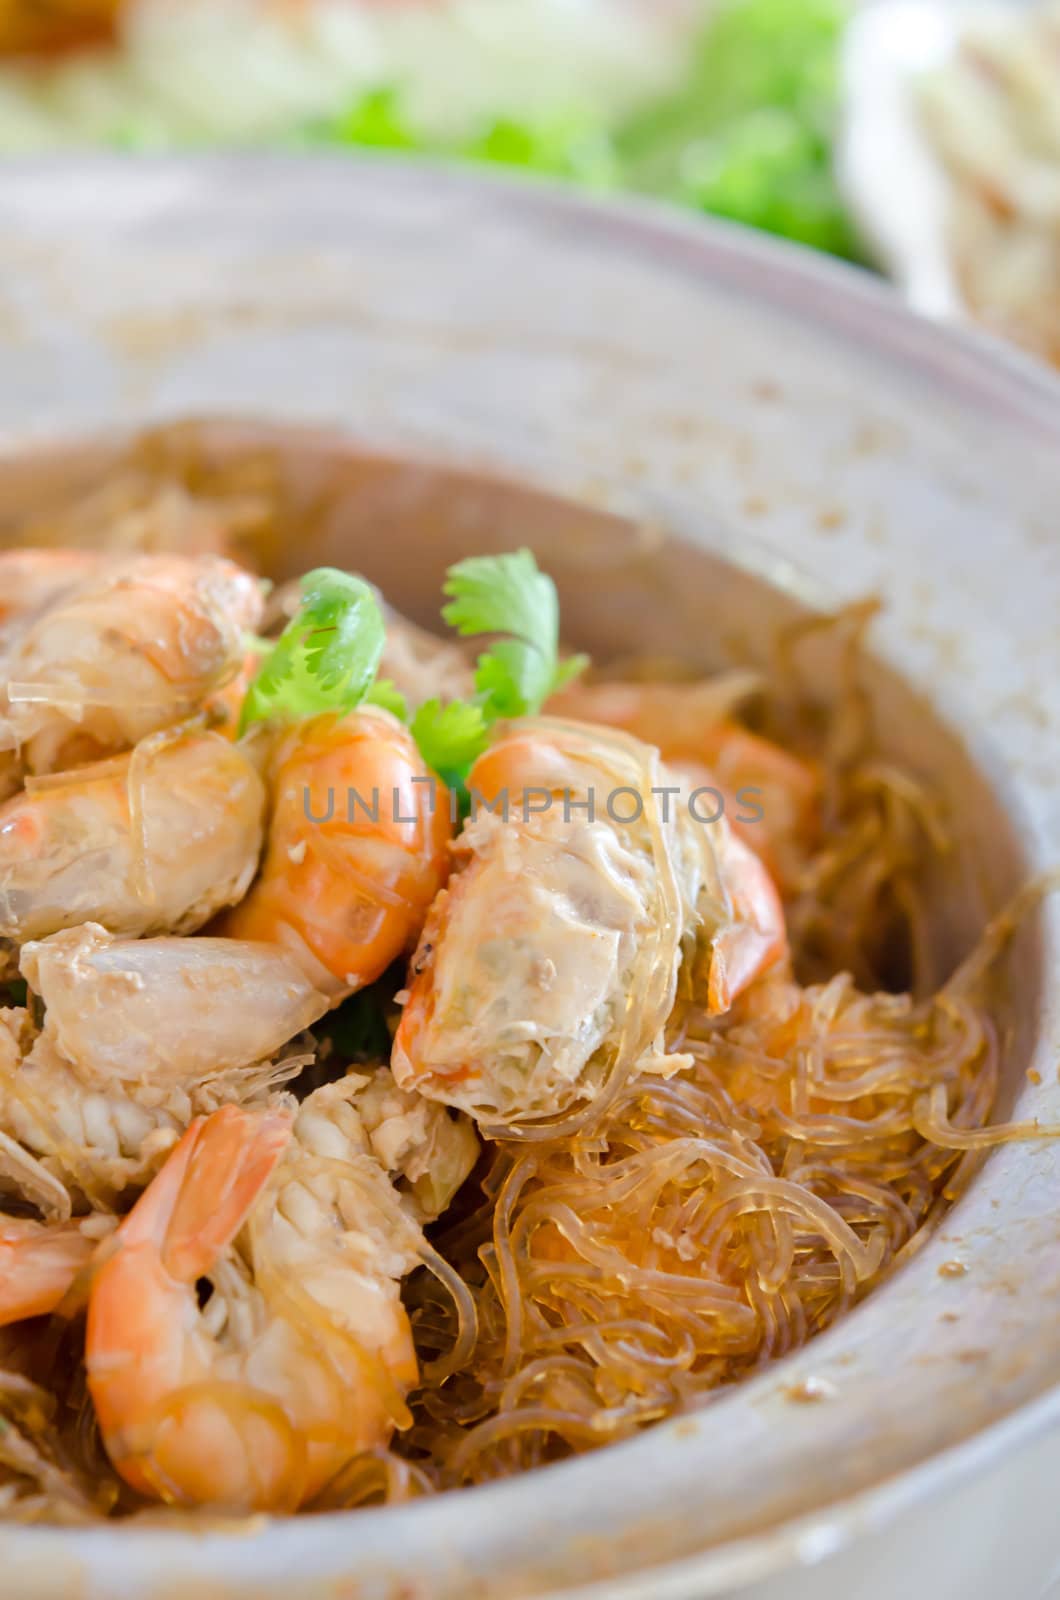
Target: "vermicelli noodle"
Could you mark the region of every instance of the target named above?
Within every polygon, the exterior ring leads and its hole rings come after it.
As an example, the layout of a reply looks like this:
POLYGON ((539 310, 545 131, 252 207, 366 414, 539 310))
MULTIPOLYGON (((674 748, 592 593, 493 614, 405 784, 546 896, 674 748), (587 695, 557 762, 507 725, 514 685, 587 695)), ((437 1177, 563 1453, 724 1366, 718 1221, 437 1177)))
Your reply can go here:
MULTIPOLYGON (((861 996, 843 976, 808 991, 780 979, 753 992, 720 1024, 685 1002, 670 1023, 695 1066, 667 1082, 633 1077, 592 1132, 527 1147, 497 1147, 478 1211, 436 1240, 476 1296, 479 1333, 472 1362, 446 1384, 420 1395, 416 1425, 400 1444, 442 1487, 526 1469, 565 1451, 594 1447, 690 1405, 797 1347, 836 1319, 868 1291, 932 1216, 964 1149, 1042 1130, 983 1129, 997 1082, 997 1043, 992 1025, 972 999, 944 995, 918 1006, 902 995, 861 996)), ((443 1299, 421 1282, 414 1298, 423 1341, 443 1340, 450 1319, 443 1299)))

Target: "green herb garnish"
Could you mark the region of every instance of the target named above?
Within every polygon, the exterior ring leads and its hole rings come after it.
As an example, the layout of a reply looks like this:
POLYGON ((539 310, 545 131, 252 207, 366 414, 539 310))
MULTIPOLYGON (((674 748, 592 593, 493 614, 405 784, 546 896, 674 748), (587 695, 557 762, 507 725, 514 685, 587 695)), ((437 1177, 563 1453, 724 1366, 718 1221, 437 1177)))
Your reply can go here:
POLYGON ((425 762, 450 788, 459 788, 474 762, 487 746, 489 737, 489 723, 481 706, 473 701, 456 700, 445 703, 432 699, 424 703, 414 715, 411 726, 413 735, 425 762))
POLYGON ((304 720, 326 712, 343 714, 357 707, 372 690, 385 640, 385 628, 381 609, 373 589, 362 579, 331 568, 319 568, 302 578, 302 602, 249 687, 242 709, 240 731, 261 720, 304 720))
POLYGON ((552 694, 580 673, 588 663, 583 655, 559 661, 559 607, 554 582, 540 571, 530 550, 522 549, 514 553, 470 558, 450 567, 443 592, 451 598, 442 613, 444 620, 464 637, 492 634, 506 635, 479 657, 475 682, 486 721, 537 713, 552 694))
MULTIPOLYGON (((466 559, 448 569, 443 618, 465 638, 493 635, 493 642, 477 659, 474 697, 449 701, 427 700, 411 717, 411 731, 427 766, 459 793, 474 762, 488 745, 491 726, 499 720, 538 713, 550 696, 585 668, 587 657, 559 660, 559 608, 555 587, 528 550, 466 559)), ((385 643, 385 622, 374 590, 362 579, 327 567, 309 573, 302 581, 302 604, 266 657, 243 702, 240 731, 259 721, 307 719, 325 713, 344 715, 362 703, 381 706, 403 721, 410 721, 405 697, 391 680, 375 678, 385 643)))
POLYGON ((443 592, 450 598, 441 615, 462 637, 500 636, 478 659, 473 700, 427 701, 414 716, 412 730, 426 762, 449 786, 459 792, 474 761, 487 747, 491 725, 501 719, 537 714, 550 696, 584 669, 588 658, 581 656, 559 661, 559 607, 554 582, 538 568, 531 551, 523 549, 513 553, 469 558, 449 568, 443 592))
POLYGON ((377 679, 370 687, 364 697, 364 703, 376 706, 386 710, 403 722, 408 722, 408 706, 405 696, 391 679, 377 679))

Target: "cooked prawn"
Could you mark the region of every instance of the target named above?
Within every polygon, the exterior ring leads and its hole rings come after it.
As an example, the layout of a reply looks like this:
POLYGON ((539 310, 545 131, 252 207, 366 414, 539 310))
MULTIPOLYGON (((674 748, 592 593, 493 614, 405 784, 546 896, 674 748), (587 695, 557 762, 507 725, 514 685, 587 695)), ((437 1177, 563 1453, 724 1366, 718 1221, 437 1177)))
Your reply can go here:
POLYGON ((89 550, 19 548, 0 551, 0 645, 9 639, 14 625, 36 615, 63 594, 97 573, 106 558, 98 552, 89 550))
MULTIPOLYGON (((0 660, 5 678, 8 672, 7 658, 22 628, 33 618, 62 595, 98 571, 104 559, 98 552, 84 550, 19 548, 0 552, 0 660)), ((25 769, 21 754, 17 749, 0 749, 0 802, 21 788, 25 769)))
POLYGON ((90 923, 23 946, 20 971, 45 1005, 44 1034, 86 1083, 106 1086, 116 1080, 157 1085, 195 1084, 268 1058, 328 1010, 328 998, 313 988, 293 959, 275 945, 211 937, 166 937, 138 940, 116 939, 98 924, 90 923))
POLYGON ((421 1223, 433 1222, 444 1212, 477 1161, 480 1145, 470 1120, 413 1091, 399 1089, 388 1067, 377 1066, 348 1071, 342 1079, 324 1084, 305 1099, 299 1112, 298 1137, 311 1143, 319 1156, 348 1161, 355 1152, 372 1156, 392 1180, 406 1211, 421 1223))
POLYGON ((763 974, 787 961, 788 943, 783 906, 777 889, 764 863, 721 818, 712 828, 714 852, 731 914, 716 925, 709 943, 708 1007, 713 1016, 726 1013, 738 997, 763 974))
POLYGON ((295 956, 312 982, 336 1001, 373 981, 397 958, 414 947, 429 907, 447 874, 450 829, 448 793, 426 768, 407 729, 385 711, 369 707, 340 718, 329 714, 295 726, 279 743, 269 768, 272 799, 266 850, 260 873, 245 900, 226 915, 221 927, 231 937, 278 942, 295 956))
POLYGON ((262 841, 266 790, 247 750, 214 733, 176 731, 147 738, 129 755, 36 782, 0 807, 0 936, 19 943, 93 920, 113 932, 131 935, 194 931, 219 910, 243 896, 256 869, 262 841))
POLYGON ((454 847, 460 867, 432 909, 418 950, 392 1060, 396 1081, 481 1116, 496 1115, 505 1122, 562 1111, 599 1093, 632 1008, 644 1020, 633 1050, 619 1050, 628 1069, 675 1071, 682 1062, 659 1053, 654 1041, 673 1001, 677 969, 699 943, 707 954, 711 1010, 724 1011, 743 988, 787 951, 782 906, 764 866, 724 826, 699 824, 655 752, 638 740, 585 725, 545 720, 517 724, 480 758, 468 779, 472 797, 494 807, 506 797, 507 821, 488 809, 471 821, 454 847), (614 805, 621 795, 622 815, 638 805, 633 822, 619 822, 614 805), (649 983, 654 1001, 645 1007, 636 987, 649 983), (644 962, 654 973, 633 982, 644 962))
POLYGON ((40 1222, 29 1219, 0 1215, 0 1326, 53 1312, 69 1295, 78 1277, 89 1264, 100 1240, 111 1230, 113 1219, 91 1216, 67 1222, 40 1222))
POLYGON ((364 1148, 374 1155, 404 1197, 408 1208, 423 1223, 434 1221, 444 1213, 476 1164, 480 1147, 472 1122, 464 1116, 418 1093, 399 1089, 389 1068, 378 1066, 365 1073, 352 1071, 340 1082, 324 1086, 305 1102, 307 1114, 312 1105, 326 1110, 332 1121, 342 1126, 346 1138, 353 1143, 352 1120, 363 1130, 364 1148))
POLYGON ((725 798, 725 816, 739 837, 758 854, 783 889, 794 888, 802 861, 820 834, 823 778, 818 767, 732 721, 714 683, 707 682, 622 682, 575 683, 552 700, 557 713, 620 728, 657 747, 667 765, 706 787, 716 787, 725 798))
MULTIPOLYGON (((92 924, 25 945, 21 957, 22 974, 46 1008, 39 1036, 23 1012, 0 1012, 19 1051, 5 1054, 0 1030, 0 1128, 61 1180, 101 1206, 124 1189, 141 1185, 194 1115, 225 1103, 260 1104, 306 1059, 296 1044, 272 1066, 272 1057, 328 1009, 328 999, 312 987, 290 955, 275 945, 206 937, 118 940, 92 924)), ((337 1126, 335 1154, 372 1153, 399 1186, 415 1215, 426 1222, 440 1215, 475 1164, 479 1144, 470 1123, 437 1104, 398 1089, 387 1067, 349 1074, 310 1098, 337 1126)))
POLYGON ((59 596, 17 634, 5 657, 6 703, 0 712, 0 749, 21 750, 27 771, 44 773, 129 748, 146 735, 186 719, 205 698, 237 674, 242 659, 244 632, 257 626, 263 603, 259 582, 227 559, 147 555, 111 561, 59 596))
POLYGON ((262 1108, 309 1058, 295 1046, 272 1059, 252 1060, 212 1070, 207 1076, 194 1071, 179 1076, 171 1055, 165 1069, 155 1070, 149 1051, 138 1062, 136 1076, 88 1079, 58 1050, 50 1024, 40 1029, 25 1008, 0 1009, 0 1170, 7 1185, 46 1216, 62 1221, 86 1206, 101 1212, 115 1209, 123 1196, 143 1188, 194 1117, 229 1103, 262 1108))
POLYGON ((657 1037, 672 1004, 683 950, 697 923, 697 904, 709 861, 700 855, 686 819, 659 806, 664 774, 655 752, 631 738, 572 723, 543 720, 518 723, 478 760, 468 780, 473 798, 495 806, 507 799, 507 818, 488 808, 473 816, 453 848, 459 868, 435 902, 411 967, 411 982, 391 1057, 395 1080, 479 1117, 514 1124, 568 1111, 579 1101, 594 1101, 608 1082, 637 1066, 672 1072, 682 1063, 657 1052, 657 1037), (621 792, 639 799, 639 814, 628 824, 604 814, 605 797, 621 792))
POLYGON ((202 707, 208 726, 234 740, 239 735, 242 708, 248 690, 262 663, 262 649, 259 645, 246 650, 237 674, 222 688, 207 698, 202 707))
POLYGON ((312 1111, 301 1113, 292 1138, 290 1116, 277 1111, 254 1115, 229 1108, 193 1125, 117 1232, 117 1248, 95 1277, 89 1307, 86 1353, 89 1386, 106 1448, 121 1477, 144 1495, 183 1505, 208 1504, 238 1510, 293 1510, 308 1501, 360 1451, 386 1442, 395 1423, 408 1422, 403 1396, 418 1376, 410 1329, 398 1292, 399 1278, 417 1261, 421 1237, 374 1160, 353 1151, 346 1160, 316 1150, 312 1111), (200 1309, 201 1280, 213 1285, 210 1297, 200 1309))

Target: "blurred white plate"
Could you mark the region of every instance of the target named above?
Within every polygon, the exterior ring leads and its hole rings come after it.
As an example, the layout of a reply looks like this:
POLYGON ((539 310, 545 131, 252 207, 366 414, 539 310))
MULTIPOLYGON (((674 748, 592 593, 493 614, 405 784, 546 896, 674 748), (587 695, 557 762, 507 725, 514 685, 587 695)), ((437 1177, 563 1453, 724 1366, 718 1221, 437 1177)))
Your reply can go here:
POLYGON ((916 78, 943 65, 954 53, 968 10, 960 5, 923 3, 919 0, 875 4, 859 12, 848 29, 843 58, 844 116, 837 156, 838 178, 846 201, 866 245, 915 309, 934 317, 953 318, 962 314, 961 298, 947 248, 948 181, 920 122, 915 93, 916 78))

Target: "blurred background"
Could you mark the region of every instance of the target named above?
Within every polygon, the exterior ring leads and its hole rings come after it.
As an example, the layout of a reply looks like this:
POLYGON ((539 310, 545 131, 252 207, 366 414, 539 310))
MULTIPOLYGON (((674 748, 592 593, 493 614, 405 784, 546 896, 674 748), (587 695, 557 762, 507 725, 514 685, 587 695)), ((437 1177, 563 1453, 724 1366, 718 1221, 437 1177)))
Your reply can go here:
POLYGON ((932 315, 974 319, 1048 361, 1060 364, 1060 2, 999 6, 947 0, 653 0, 0 0, 0 157, 101 147, 134 153, 215 148, 398 153, 519 170, 602 193, 633 192, 727 218, 887 272, 914 305, 932 315))

